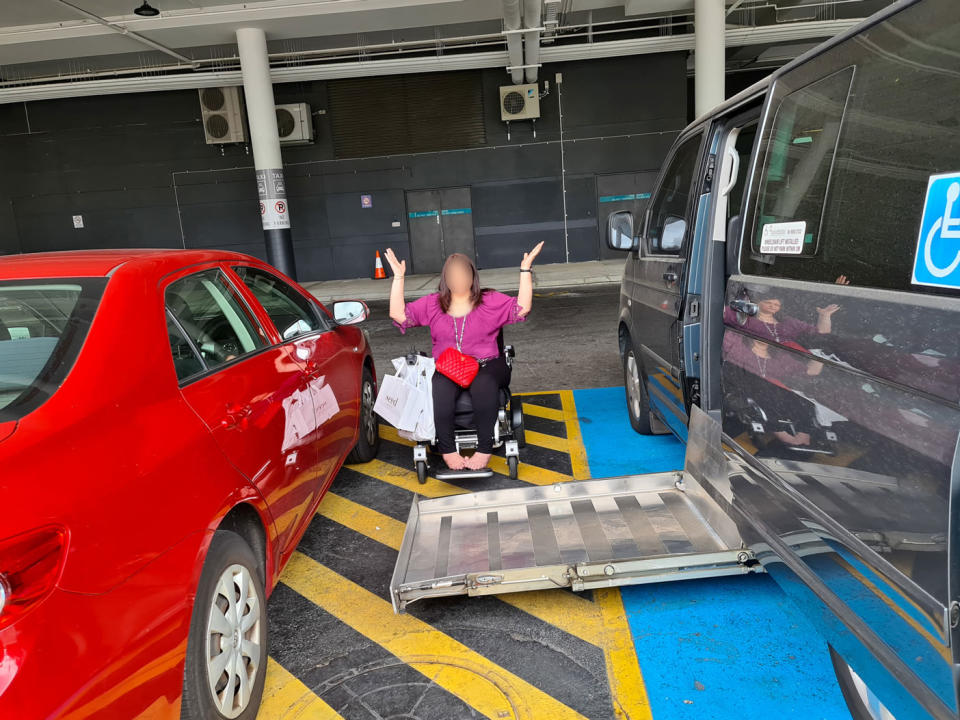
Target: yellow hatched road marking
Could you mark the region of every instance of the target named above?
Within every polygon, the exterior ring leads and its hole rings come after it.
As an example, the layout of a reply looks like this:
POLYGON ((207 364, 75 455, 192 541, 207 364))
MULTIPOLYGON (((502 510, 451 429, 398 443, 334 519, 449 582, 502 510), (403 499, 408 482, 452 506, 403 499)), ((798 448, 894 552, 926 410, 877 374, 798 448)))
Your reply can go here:
POLYGON ((616 718, 626 720, 652 720, 652 712, 628 624, 619 589, 615 588, 594 590, 594 601, 598 607, 604 628, 602 645, 606 663, 607 674, 616 718))
POLYGON ((400 548, 405 528, 405 524, 388 516, 329 491, 325 495, 317 510, 319 514, 396 550, 400 548))
POLYGON ((416 445, 416 443, 408 439, 399 436, 397 429, 389 425, 381 424, 380 426, 380 436, 384 439, 396 443, 412 447, 416 445))
POLYGON ((560 394, 566 428, 568 448, 573 478, 577 480, 590 479, 590 472, 577 414, 573 392, 569 390, 563 390, 560 394))
POLYGON ((342 716, 315 694, 295 676, 285 669, 271 657, 269 656, 262 701, 257 716, 260 720, 276 720, 286 717, 294 717, 300 720, 341 720, 342 716))
MULTIPOLYGON (((531 592, 501 595, 500 599, 531 615, 587 642, 596 645, 601 638, 603 628, 595 604, 579 596, 560 590, 542 590, 531 592)), ((348 528, 373 539, 399 552, 406 524, 328 491, 318 509, 318 513, 348 528)))
POLYGON ((527 442, 545 448, 565 453, 569 453, 569 444, 567 439, 530 430, 525 430, 525 437, 527 442))
POLYGON ((525 402, 522 404, 524 414, 561 422, 565 419, 562 411, 557 409, 525 402))
POLYGON ((431 497, 440 497, 467 492, 462 488, 431 478, 424 484, 419 483, 415 472, 377 459, 367 463, 347 466, 352 470, 382 481, 421 495, 431 497))
MULTIPOLYGON (((572 481, 574 479, 569 475, 529 464, 521 461, 518 467, 518 478, 522 481, 537 485, 550 485, 555 483, 572 481)), ((506 458, 495 455, 489 460, 489 467, 500 474, 509 475, 509 470, 506 458)))
POLYGON ((492 720, 513 717, 532 720, 546 718, 558 720, 584 717, 519 677, 498 666, 463 644, 410 615, 395 615, 389 603, 305 555, 295 551, 281 580, 298 593, 379 645, 492 720))

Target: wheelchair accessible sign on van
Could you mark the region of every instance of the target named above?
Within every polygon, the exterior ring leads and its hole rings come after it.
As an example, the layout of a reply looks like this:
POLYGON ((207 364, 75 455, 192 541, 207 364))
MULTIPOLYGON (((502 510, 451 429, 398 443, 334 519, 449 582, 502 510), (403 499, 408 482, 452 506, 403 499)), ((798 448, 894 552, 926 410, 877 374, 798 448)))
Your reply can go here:
POLYGON ((932 175, 929 179, 913 269, 912 284, 960 289, 960 204, 960 173, 932 175))

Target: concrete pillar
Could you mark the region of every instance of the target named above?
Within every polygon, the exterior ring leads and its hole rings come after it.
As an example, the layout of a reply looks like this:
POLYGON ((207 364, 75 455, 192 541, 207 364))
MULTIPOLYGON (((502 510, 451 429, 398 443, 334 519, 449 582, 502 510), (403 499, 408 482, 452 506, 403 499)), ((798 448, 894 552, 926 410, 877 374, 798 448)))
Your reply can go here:
POLYGON ((695 0, 695 52, 694 56, 695 76, 695 110, 698 117, 725 100, 725 24, 726 20, 724 0, 695 0))
POLYGON ((247 116, 258 186, 260 208, 268 262, 290 277, 296 279, 296 272, 290 225, 290 214, 287 202, 272 83, 264 30, 257 28, 241 28, 236 31, 243 81, 247 116))

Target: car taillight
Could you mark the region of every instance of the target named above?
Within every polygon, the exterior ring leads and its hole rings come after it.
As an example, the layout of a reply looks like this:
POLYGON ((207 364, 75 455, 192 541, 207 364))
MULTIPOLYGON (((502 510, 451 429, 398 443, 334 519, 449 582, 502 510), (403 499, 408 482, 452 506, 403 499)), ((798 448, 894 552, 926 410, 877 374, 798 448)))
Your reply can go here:
POLYGON ((48 526, 29 531, 0 541, 0 629, 10 625, 47 596, 57 582, 65 552, 66 534, 62 527, 48 526))

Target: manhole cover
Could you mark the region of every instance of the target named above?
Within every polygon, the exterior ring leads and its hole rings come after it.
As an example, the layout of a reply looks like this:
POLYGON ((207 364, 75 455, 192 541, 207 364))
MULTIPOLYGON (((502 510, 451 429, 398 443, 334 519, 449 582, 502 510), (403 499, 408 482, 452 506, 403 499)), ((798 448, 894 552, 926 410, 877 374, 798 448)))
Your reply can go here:
POLYGON ((520 715, 502 681, 459 663, 431 657, 406 658, 406 663, 395 660, 383 661, 356 668, 333 677, 298 698, 280 717, 284 720, 304 720, 315 717, 315 708, 310 707, 314 698, 319 697, 339 714, 345 717, 375 720, 459 720, 463 718, 482 718, 486 715, 479 709, 470 707, 467 703, 451 697, 451 693, 436 681, 440 678, 446 686, 470 687, 472 697, 483 696, 486 704, 483 709, 499 720, 519 720, 520 715))

